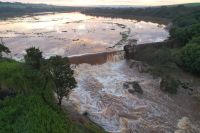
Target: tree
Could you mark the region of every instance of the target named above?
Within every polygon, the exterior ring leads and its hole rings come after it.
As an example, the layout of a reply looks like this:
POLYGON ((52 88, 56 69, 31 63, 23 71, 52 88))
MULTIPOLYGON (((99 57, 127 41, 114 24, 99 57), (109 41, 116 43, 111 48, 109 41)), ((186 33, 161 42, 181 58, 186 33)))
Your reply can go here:
POLYGON ((192 40, 190 40, 189 44, 195 44, 200 45, 200 34, 199 36, 193 37, 192 40))
POLYGON ((27 49, 26 50, 26 55, 24 56, 25 60, 25 63, 30 66, 34 68, 35 69, 40 69, 42 57, 42 53, 39 49, 39 48, 32 47, 27 49))
POLYGON ((184 68, 184 69, 189 71, 198 75, 200 75, 200 45, 196 44, 188 44, 182 48, 179 53, 178 56, 179 60, 178 58, 178 64, 184 68))
POLYGON ((199 36, 200 32, 200 23, 196 24, 195 24, 187 26, 182 28, 183 27, 179 28, 181 27, 176 27, 172 29, 171 29, 170 33, 172 38, 174 38, 180 43, 184 46, 185 45, 194 37, 199 36))
POLYGON ((0 47, 0 58, 2 58, 3 54, 4 53, 9 54, 10 52, 9 48, 5 46, 4 42, 3 42, 1 38, 0 47))
POLYGON ((61 56, 54 56, 49 59, 48 68, 47 70, 51 79, 55 85, 55 92, 57 93, 58 105, 61 105, 63 97, 66 96, 68 96, 71 90, 76 87, 76 83, 77 85, 75 78, 73 76, 74 72, 73 71, 70 67, 69 61, 67 57, 65 61, 61 56))

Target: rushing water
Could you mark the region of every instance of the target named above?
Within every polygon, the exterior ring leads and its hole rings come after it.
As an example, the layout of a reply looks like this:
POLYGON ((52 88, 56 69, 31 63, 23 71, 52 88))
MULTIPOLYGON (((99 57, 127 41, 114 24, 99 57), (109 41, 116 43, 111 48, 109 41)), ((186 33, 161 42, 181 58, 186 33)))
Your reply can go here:
POLYGON ((136 67, 130 68, 130 63, 124 60, 121 55, 122 52, 109 52, 116 50, 121 50, 129 39, 136 39, 138 44, 162 41, 168 38, 169 35, 165 25, 148 22, 124 19, 117 19, 87 16, 79 13, 58 13, 52 14, 49 13, 45 14, 39 14, 31 16, 24 16, 0 21, 0 36, 12 52, 12 56, 16 59, 21 59, 27 47, 34 46, 39 47, 43 52, 44 56, 48 57, 53 55, 72 56, 76 55, 76 57, 71 58, 72 62, 79 65, 74 68, 75 72, 75 76, 79 86, 73 90, 69 97, 69 101, 64 101, 64 103, 73 105, 79 113, 87 114, 90 119, 103 127, 106 131, 114 133, 168 133, 177 130, 177 133, 180 133, 189 127, 190 123, 194 123, 189 131, 199 132, 197 128, 200 110, 196 101, 192 98, 180 95, 174 98, 163 93, 159 88, 160 78, 154 78, 148 74, 139 73, 136 67), (144 92, 142 95, 138 94, 132 94, 126 89, 123 88, 123 83, 137 81, 141 86, 144 92), (92 54, 90 53, 104 52, 99 54, 92 54), (88 65, 90 64, 100 64, 102 65, 88 65), (85 62, 89 64, 79 64, 85 62))
MULTIPOLYGON (((160 78, 155 78, 150 75, 146 73, 139 73, 137 67, 130 68, 131 64, 129 61, 121 60, 121 58, 118 59, 114 57, 115 59, 101 65, 97 65, 81 64, 75 68, 75 76, 78 83, 78 87, 74 89, 70 96, 70 103, 75 107, 77 111, 83 114, 87 114, 90 119, 101 126, 107 131, 113 133, 174 133, 176 130, 176 133, 196 133, 200 132, 199 126, 200 114, 199 101, 187 95, 181 95, 179 94, 174 97, 168 95, 160 90, 160 78), (144 94, 131 93, 126 89, 125 89, 123 84, 126 82, 131 82, 136 81, 141 85, 144 94)), ((67 103, 66 101, 63 103, 67 103)))
POLYGON ((148 22, 134 20, 122 19, 116 19, 99 17, 95 17, 89 16, 79 13, 47 13, 45 14, 39 14, 32 16, 26 16, 8 19, 9 20, 0 20, 0 36, 6 44, 11 50, 13 58, 21 58, 24 53, 26 48, 33 46, 39 47, 43 52, 44 56, 47 57, 54 55, 60 55, 65 56, 81 54, 90 53, 102 52, 119 49, 122 49, 126 43, 128 39, 138 39, 138 44, 142 43, 155 42, 162 41, 168 38, 169 34, 164 25, 148 22), (117 43, 116 47, 111 49, 117 43))

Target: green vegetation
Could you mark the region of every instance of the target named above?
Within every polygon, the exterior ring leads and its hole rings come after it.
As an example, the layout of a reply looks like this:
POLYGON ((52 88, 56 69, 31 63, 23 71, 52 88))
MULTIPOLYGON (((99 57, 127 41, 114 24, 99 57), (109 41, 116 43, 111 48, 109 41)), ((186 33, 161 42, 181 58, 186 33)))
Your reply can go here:
POLYGON ((53 56, 55 57, 51 57, 48 62, 49 62, 46 68, 47 69, 46 71, 48 74, 50 78, 53 82, 55 86, 55 91, 57 95, 58 104, 61 105, 62 100, 64 96, 68 96, 71 90, 76 87, 76 81, 74 77, 73 76, 74 73, 73 70, 71 70, 69 62, 69 60, 62 60, 64 59, 60 56, 53 56))
POLYGON ((40 69, 41 65, 42 55, 42 53, 38 48, 32 47, 28 49, 26 49, 26 55, 24 56, 25 62, 27 65, 35 69, 40 69))
POLYGON ((165 47, 154 47, 150 46, 140 50, 141 51, 136 52, 134 56, 134 59, 138 60, 143 61, 149 64, 151 67, 150 71, 152 75, 156 76, 161 77, 161 90, 173 94, 177 93, 177 89, 179 85, 179 76, 182 71, 180 70, 176 64, 176 58, 174 58, 174 57, 176 50, 165 47))
POLYGON ((179 52, 178 57, 179 60, 177 61, 178 65, 185 69, 186 70, 191 72, 197 75, 200 75, 200 45, 198 44, 188 43, 190 44, 188 44, 182 48, 179 52))
POLYGON ((190 72, 196 75, 200 76, 200 7, 199 3, 191 4, 173 6, 152 7, 144 8, 95 8, 87 9, 84 13, 88 14, 100 16, 106 16, 107 13, 110 17, 127 16, 132 18, 137 17, 156 17, 170 19, 173 25, 170 29, 170 40, 177 43, 173 47, 167 46, 162 47, 158 46, 147 46, 141 49, 132 55, 131 56, 132 58, 137 60, 146 62, 153 67, 151 69, 152 74, 158 76, 162 78, 162 86, 163 84, 162 90, 166 91, 170 93, 176 93, 179 82, 180 77, 176 76, 182 73, 182 69, 190 72))
POLYGON ((193 37, 192 40, 190 40, 189 44, 195 44, 200 45, 200 36, 196 36, 198 37, 193 37))
MULTIPOLYGON (((0 91, 7 91, 8 95, 1 97, 0 104, 0 132, 3 133, 66 133, 103 133, 102 129, 88 121, 78 122, 72 121, 66 111, 56 104, 56 100, 54 96, 55 91, 58 95, 58 101, 60 105, 63 97, 63 96, 67 96, 70 90, 75 87, 76 83, 73 77, 73 71, 70 69, 68 60, 65 62, 60 56, 53 57, 48 60, 42 59, 42 53, 37 48, 31 48, 26 50, 25 63, 21 63, 10 59, 1 58, 3 53, 10 53, 9 49, 2 43, 0 46, 0 91), (15 95, 10 96, 10 92, 15 95)), ((200 75, 200 7, 196 5, 176 6, 170 6, 142 8, 88 8, 84 10, 84 13, 113 14, 113 17, 128 15, 133 16, 145 16, 166 18, 172 20, 173 26, 170 31, 171 37, 170 39, 176 40, 180 45, 180 49, 165 48, 167 47, 158 48, 150 47, 143 49, 134 56, 135 59, 147 62, 152 66, 151 71, 153 75, 159 76, 162 78, 161 85, 161 90, 175 94, 180 83, 178 75, 182 72, 179 68, 180 67, 190 72, 200 75)), ((83 8, 58 7, 46 5, 36 4, 6 3, 0 2, 0 13, 1 17, 14 16, 29 13, 54 11, 81 11, 83 8)))
POLYGON ((1 60, 2 56, 3 53, 8 54, 10 53, 10 50, 5 46, 3 41, 1 39, 0 46, 0 58, 1 60))
POLYGON ((195 6, 200 6, 200 3, 187 3, 189 4, 184 4, 184 6, 194 7, 195 6))
MULTIPOLYGON (((132 7, 126 8, 111 8, 107 7, 97 8, 86 8, 86 10, 84 10, 84 13, 88 14, 99 15, 103 15, 101 16, 108 14, 113 17, 123 16, 136 17, 144 17, 148 16, 151 17, 155 17, 164 18, 173 19, 173 20, 179 17, 186 17, 193 16, 193 13, 198 13, 200 9, 200 6, 192 6, 179 5, 175 5, 173 6, 166 6, 150 7, 136 8, 132 7)), ((197 5, 197 3, 195 4, 197 5)))
MULTIPOLYGON (((4 91, 8 92, 6 96, 0 97, 0 115, 0 132, 3 133, 66 133, 103 133, 104 131, 88 120, 80 121, 72 121, 66 110, 58 106, 55 99, 54 94, 55 86, 54 79, 48 78, 43 68, 47 68, 46 67, 44 62, 48 62, 48 60, 40 60, 42 65, 40 69, 34 69, 29 65, 22 63, 9 59, 2 58, 0 61, 0 94, 4 91), (15 95, 10 96, 10 92, 15 95)), ((58 67, 62 68, 70 67, 67 61, 65 67, 61 67, 64 63, 61 57, 52 57, 50 62, 55 65, 58 64, 58 67), (53 59, 52 58, 55 58, 57 62, 53 59)), ((74 78, 72 78, 73 73, 72 73, 71 69, 67 68, 67 70, 63 71, 63 69, 58 69, 59 75, 62 71, 64 74, 62 78, 66 78, 71 80, 75 82, 74 78), (67 76, 68 72, 70 76, 67 76)), ((67 81, 68 84, 61 87, 69 87, 70 89, 74 87, 74 84, 72 84, 67 81)), ((29 55, 29 61, 32 60, 37 60, 29 55)), ((40 53, 40 51, 34 49, 35 53, 40 53)), ((58 77, 57 82, 61 81, 58 77)))
POLYGON ((179 85, 179 82, 175 79, 174 78, 169 76, 170 75, 166 75, 168 76, 162 77, 162 80, 160 84, 160 89, 164 91, 172 94, 176 94, 177 93, 177 89, 179 85))

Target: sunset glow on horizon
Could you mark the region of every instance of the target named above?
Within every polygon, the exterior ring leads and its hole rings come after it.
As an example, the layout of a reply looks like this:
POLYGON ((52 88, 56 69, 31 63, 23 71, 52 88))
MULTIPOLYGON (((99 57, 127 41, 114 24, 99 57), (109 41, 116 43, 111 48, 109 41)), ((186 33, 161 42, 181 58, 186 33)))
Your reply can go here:
POLYGON ((187 3, 200 2, 199 0, 2 0, 0 1, 7 2, 14 2, 31 3, 41 3, 46 4, 61 5, 78 6, 84 6, 101 5, 125 5, 142 6, 150 6, 167 5, 178 4, 187 3))

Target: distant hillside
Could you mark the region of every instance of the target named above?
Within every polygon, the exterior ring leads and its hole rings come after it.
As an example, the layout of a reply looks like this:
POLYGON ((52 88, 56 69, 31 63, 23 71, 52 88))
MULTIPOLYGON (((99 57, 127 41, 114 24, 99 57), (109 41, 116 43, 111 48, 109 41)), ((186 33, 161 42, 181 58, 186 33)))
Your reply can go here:
MULTIPOLYGON (((74 10, 79 8, 75 7, 71 7, 63 6, 58 6, 43 4, 31 4, 25 3, 27 4, 16 2, 17 3, 4 2, 0 2, 0 11, 9 12, 18 11, 18 12, 25 11, 33 12, 34 10, 34 12, 37 11, 45 11, 52 10, 50 11, 65 10, 74 10), (10 10, 6 10, 6 11, 2 9, 12 9, 10 10)), ((0 12, 1 13, 3 12, 0 12)))
MULTIPOLYGON (((198 5, 194 3, 193 4, 179 5, 162 6, 150 7, 136 8, 132 7, 126 8, 94 8, 96 7, 91 8, 87 8, 83 13, 90 15, 102 16, 106 16, 109 15, 115 17, 122 16, 122 17, 126 16, 130 16, 137 17, 137 16, 142 17, 150 16, 151 17, 156 17, 172 19, 184 16, 185 17, 193 16, 195 14, 199 14, 200 10, 200 6, 195 6, 193 5, 198 5)), ((197 15, 198 17, 200 16, 198 15, 197 15)))
POLYGON ((18 16, 24 14, 40 12, 62 12, 66 11, 68 12, 80 10, 80 8, 76 7, 59 6, 48 5, 44 4, 29 4, 17 3, 1 2, 0 3, 0 18, 4 18, 12 16, 18 16))
POLYGON ((189 4, 184 4, 185 6, 189 6, 193 7, 196 6, 200 6, 200 3, 187 3, 189 4))

